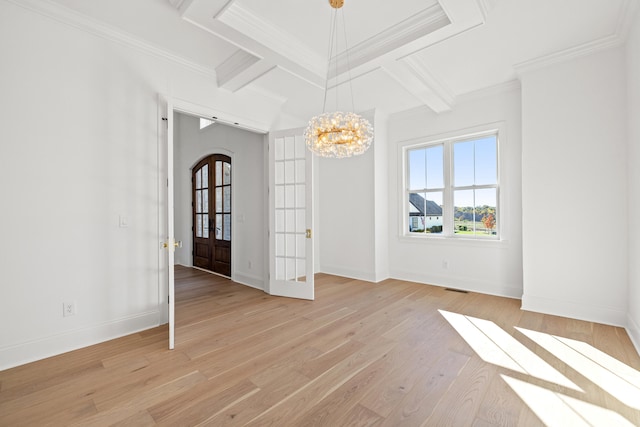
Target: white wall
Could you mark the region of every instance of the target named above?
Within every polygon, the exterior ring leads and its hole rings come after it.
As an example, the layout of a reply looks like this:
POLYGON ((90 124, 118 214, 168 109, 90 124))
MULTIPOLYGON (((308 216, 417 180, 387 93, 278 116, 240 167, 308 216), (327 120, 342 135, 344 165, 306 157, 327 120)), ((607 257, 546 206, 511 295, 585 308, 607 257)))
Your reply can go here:
POLYGON ((629 226, 628 230, 629 252, 628 256, 629 276, 628 318, 627 329, 636 347, 640 353, 640 262, 640 226, 638 226, 637 216, 640 211, 640 13, 637 13, 634 25, 626 47, 626 56, 627 62, 626 67, 628 106, 627 116, 628 122, 628 153, 627 157, 628 177, 628 206, 629 226))
POLYGON ((261 123, 271 123, 278 108, 262 98, 219 91, 214 78, 157 52, 129 44, 116 30, 88 25, 76 14, 61 12, 49 2, 29 2, 30 7, 47 7, 38 13, 3 0, 0 4, 0 112, 3 136, 0 146, 0 179, 2 239, 6 243, 0 246, 2 308, 0 315, 0 370, 160 324, 166 305, 166 290, 160 279, 159 221, 163 211, 159 204, 164 168, 160 168, 158 93, 164 93, 239 117, 249 117, 261 123), (73 300, 78 306, 74 317, 62 317, 62 302, 73 300), (119 216, 128 218, 128 228, 119 228, 119 216))
POLYGON ((319 271, 326 273, 377 282, 376 250, 377 236, 381 226, 376 224, 376 220, 384 222, 384 214, 376 219, 376 200, 384 200, 384 194, 376 192, 376 156, 383 155, 386 137, 383 125, 380 129, 376 129, 375 112, 371 111, 362 115, 374 125, 375 139, 371 148, 362 155, 346 159, 318 158, 317 186, 314 190, 318 193, 316 213, 317 233, 319 256, 319 271))
POLYGON ((523 222, 524 309, 617 325, 626 325, 628 284, 627 211, 627 119, 623 49, 613 49, 536 70, 522 73, 523 125, 523 222))
POLYGON ((391 277, 419 282, 518 298, 522 295, 521 214, 521 129, 520 92, 517 84, 509 84, 502 87, 460 97, 453 111, 436 115, 425 107, 392 116, 389 125, 389 188, 390 224, 389 253, 391 277), (470 128, 503 121, 506 134, 500 135, 501 159, 502 226, 501 233, 503 241, 497 242, 434 238, 402 237, 401 223, 403 197, 401 155, 399 145, 406 141, 427 142, 445 134, 453 136, 470 128))
POLYGON ((264 136, 259 134, 225 125, 215 124, 200 130, 198 118, 182 114, 175 114, 175 171, 175 213, 176 239, 183 241, 183 247, 176 250, 176 263, 187 266, 192 266, 192 203, 191 170, 201 159, 211 154, 225 154, 232 157, 232 205, 233 209, 232 246, 232 279, 263 290, 265 273, 264 258, 264 246, 267 235, 263 225, 264 217, 264 136))
POLYGON ((374 152, 374 174, 373 178, 374 190, 374 210, 373 208, 375 234, 374 239, 374 281, 378 282, 390 278, 389 265, 389 165, 388 159, 389 153, 388 130, 388 116, 377 110, 374 116, 374 123, 376 136, 373 148, 374 152))

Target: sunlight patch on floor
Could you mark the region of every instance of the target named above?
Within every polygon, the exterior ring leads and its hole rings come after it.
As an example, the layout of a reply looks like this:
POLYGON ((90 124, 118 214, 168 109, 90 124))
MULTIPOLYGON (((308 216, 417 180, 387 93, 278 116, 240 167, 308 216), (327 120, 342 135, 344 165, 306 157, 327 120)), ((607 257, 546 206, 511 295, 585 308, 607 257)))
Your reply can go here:
POLYGON ((579 387, 493 322, 450 312, 439 310, 443 316, 472 348, 485 362, 528 375, 578 391, 583 391, 579 387))
POLYGON ((588 344, 535 331, 516 327, 516 329, 561 360, 575 370, 621 402, 634 409, 640 410, 640 373, 634 369, 616 360, 588 344))
POLYGON ((505 375, 500 375, 503 379, 540 419, 544 424, 551 427, 582 426, 608 427, 615 426, 625 427, 629 426, 633 427, 633 424, 619 414, 611 410, 558 393, 505 375))

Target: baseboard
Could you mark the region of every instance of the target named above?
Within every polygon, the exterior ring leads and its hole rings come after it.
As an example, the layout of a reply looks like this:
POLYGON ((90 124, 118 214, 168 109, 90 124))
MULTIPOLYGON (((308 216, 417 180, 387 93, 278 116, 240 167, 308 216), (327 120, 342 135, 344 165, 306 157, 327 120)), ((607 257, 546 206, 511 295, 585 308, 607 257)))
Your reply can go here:
POLYGON ((6 347, 0 348, 0 371, 61 354, 131 334, 158 326, 160 318, 160 312, 156 310, 126 317, 119 319, 42 338, 6 347))
POLYGON ((630 315, 628 315, 627 324, 626 330, 635 348, 640 356, 640 325, 636 322, 634 320, 630 315))
POLYGON ((319 269, 319 272, 327 274, 339 276, 347 278, 354 279, 371 282, 375 283, 379 281, 376 276, 375 273, 355 270, 347 269, 340 267, 332 266, 322 264, 319 269))
POLYGON ((574 302, 564 301, 529 295, 525 293, 522 297, 522 309, 524 310, 587 321, 616 326, 623 327, 627 326, 627 315, 625 311, 618 310, 607 307, 588 305, 574 302))
POLYGON ((239 273, 235 273, 233 277, 234 282, 248 286, 260 290, 264 290, 264 282, 263 278, 251 275, 239 273))
POLYGON ((515 285, 496 286, 495 282, 478 280, 477 278, 464 277, 464 278, 441 275, 426 274, 407 271, 393 270, 389 276, 394 279, 409 281, 437 286, 457 289, 491 295, 516 299, 520 299, 522 295, 522 287, 515 285))

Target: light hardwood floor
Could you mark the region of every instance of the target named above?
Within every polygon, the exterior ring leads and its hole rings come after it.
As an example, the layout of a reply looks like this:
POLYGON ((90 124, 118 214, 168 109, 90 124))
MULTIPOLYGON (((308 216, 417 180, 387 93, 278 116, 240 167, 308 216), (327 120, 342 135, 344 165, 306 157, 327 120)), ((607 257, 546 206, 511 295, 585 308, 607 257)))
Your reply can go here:
POLYGON ((529 312, 520 311, 520 301, 478 294, 448 291, 442 288, 394 280, 376 284, 321 274, 316 278, 316 302, 279 298, 193 269, 177 268, 176 351, 167 351, 167 328, 161 327, 23 366, 0 372, 0 426, 82 425, 179 426, 203 425, 300 426, 502 426, 571 425, 581 420, 588 425, 640 425, 640 359, 623 329, 529 312))

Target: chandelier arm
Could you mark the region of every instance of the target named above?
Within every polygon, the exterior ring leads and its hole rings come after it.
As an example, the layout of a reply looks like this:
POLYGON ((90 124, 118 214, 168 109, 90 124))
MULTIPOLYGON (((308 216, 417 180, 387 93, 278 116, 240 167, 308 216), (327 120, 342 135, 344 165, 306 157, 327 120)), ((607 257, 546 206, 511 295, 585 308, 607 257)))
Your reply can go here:
POLYGON ((348 45, 346 27, 346 20, 344 16, 345 12, 341 8, 343 16, 343 23, 344 23, 343 27, 345 50, 346 59, 347 63, 347 68, 349 83, 350 92, 351 100, 351 108, 354 113, 355 111, 355 106, 353 92, 352 77, 351 73, 350 60, 349 50, 348 45))
POLYGON ((330 35, 328 47, 328 54, 327 69, 325 82, 324 95, 323 106, 322 113, 326 112, 326 106, 328 89, 328 85, 330 73, 330 69, 331 57, 333 53, 333 43, 336 25, 337 15, 337 9, 332 9, 332 13, 330 21, 330 35))

